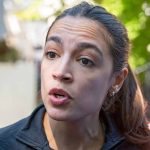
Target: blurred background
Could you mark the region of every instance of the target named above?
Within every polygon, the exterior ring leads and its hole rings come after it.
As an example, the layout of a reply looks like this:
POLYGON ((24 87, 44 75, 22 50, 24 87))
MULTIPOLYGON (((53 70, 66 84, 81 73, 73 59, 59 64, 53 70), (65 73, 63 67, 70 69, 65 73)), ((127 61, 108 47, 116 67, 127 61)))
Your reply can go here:
MULTIPOLYGON (((0 127, 2 127, 15 122, 20 119, 29 115, 38 104, 41 103, 39 91, 40 87, 40 63, 42 55, 42 51, 44 43, 45 38, 48 28, 57 15, 66 8, 80 2, 80 0, 0 0, 0 127)), ((128 31, 132 46, 132 50, 130 58, 130 63, 135 73, 138 77, 146 100, 150 102, 150 0, 137 0, 139 1, 131 0, 88 0, 88 2, 97 3, 102 5, 109 11, 116 15, 122 22, 126 27, 128 31)))

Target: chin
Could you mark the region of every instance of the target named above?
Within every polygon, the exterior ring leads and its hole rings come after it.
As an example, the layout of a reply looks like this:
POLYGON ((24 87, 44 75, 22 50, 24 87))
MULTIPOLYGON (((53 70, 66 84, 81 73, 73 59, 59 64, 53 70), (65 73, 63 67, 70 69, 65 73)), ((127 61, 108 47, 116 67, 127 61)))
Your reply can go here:
POLYGON ((56 108, 49 108, 51 109, 47 110, 48 116, 52 119, 58 121, 68 121, 74 119, 69 115, 68 114, 70 113, 65 112, 62 110, 60 110, 56 108))
POLYGON ((70 111, 56 110, 53 109, 53 108, 48 111, 47 112, 49 117, 54 120, 57 121, 70 122, 70 123, 73 122, 71 123, 76 122, 82 118, 78 115, 77 114, 73 114, 73 112, 71 113, 70 111))

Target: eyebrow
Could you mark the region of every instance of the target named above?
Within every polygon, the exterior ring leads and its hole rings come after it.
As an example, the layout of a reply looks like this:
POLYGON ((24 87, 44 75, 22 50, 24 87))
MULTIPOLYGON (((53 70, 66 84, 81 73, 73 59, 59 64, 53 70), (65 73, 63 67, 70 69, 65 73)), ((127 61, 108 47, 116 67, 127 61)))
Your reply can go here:
POLYGON ((102 50, 95 45, 91 43, 83 42, 81 44, 80 42, 77 46, 77 49, 80 51, 87 49, 92 49, 96 51, 98 54, 99 52, 99 54, 102 58, 103 56, 102 50))
MULTIPOLYGON (((78 51, 82 51, 86 49, 92 49, 96 51, 98 53, 99 53, 100 56, 103 57, 103 54, 101 49, 99 48, 94 44, 85 42, 82 42, 78 44, 76 48, 78 51)), ((46 42, 51 41, 55 42, 61 45, 63 45, 63 43, 60 37, 56 36, 50 36, 52 37, 48 37, 46 41, 46 42)))
POLYGON ((62 45, 63 42, 62 42, 61 38, 57 37, 59 36, 50 36, 52 37, 48 37, 46 41, 46 42, 51 41, 56 42, 58 44, 62 45))

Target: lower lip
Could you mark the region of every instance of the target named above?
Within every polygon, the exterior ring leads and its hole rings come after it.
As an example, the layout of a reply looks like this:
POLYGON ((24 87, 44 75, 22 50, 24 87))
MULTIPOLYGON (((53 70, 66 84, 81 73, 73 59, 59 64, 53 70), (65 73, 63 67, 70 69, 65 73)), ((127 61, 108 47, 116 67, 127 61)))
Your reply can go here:
POLYGON ((50 101, 52 105, 57 106, 61 106, 69 103, 70 101, 71 100, 67 97, 61 98, 57 98, 53 95, 50 95, 50 101))

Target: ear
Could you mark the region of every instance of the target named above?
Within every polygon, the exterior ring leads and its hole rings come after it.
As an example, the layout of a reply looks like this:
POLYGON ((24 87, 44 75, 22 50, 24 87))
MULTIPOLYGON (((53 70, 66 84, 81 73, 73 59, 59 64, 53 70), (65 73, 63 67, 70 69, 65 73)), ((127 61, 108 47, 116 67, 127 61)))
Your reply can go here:
POLYGON ((123 68, 123 69, 115 74, 114 75, 114 79, 112 84, 112 88, 115 89, 117 89, 116 93, 117 92, 118 92, 122 86, 123 83, 128 74, 128 69, 127 68, 123 68))

